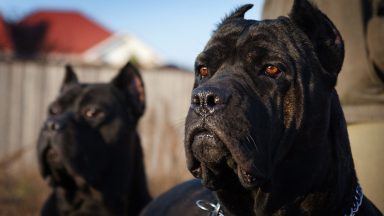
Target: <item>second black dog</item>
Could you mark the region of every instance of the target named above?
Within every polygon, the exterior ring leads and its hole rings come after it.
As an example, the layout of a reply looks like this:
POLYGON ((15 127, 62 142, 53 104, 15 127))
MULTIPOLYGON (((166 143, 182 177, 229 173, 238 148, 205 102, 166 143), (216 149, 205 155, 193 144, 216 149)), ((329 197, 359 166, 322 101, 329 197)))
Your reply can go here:
POLYGON ((49 181, 53 191, 42 209, 42 215, 137 215, 140 211, 151 199, 147 187, 143 161, 143 155, 139 136, 136 130, 137 123, 145 108, 145 99, 143 82, 138 70, 129 62, 110 83, 87 84, 78 82, 77 77, 70 66, 66 67, 66 72, 59 96, 50 106, 48 117, 41 131, 38 143, 38 157, 42 176, 49 181))

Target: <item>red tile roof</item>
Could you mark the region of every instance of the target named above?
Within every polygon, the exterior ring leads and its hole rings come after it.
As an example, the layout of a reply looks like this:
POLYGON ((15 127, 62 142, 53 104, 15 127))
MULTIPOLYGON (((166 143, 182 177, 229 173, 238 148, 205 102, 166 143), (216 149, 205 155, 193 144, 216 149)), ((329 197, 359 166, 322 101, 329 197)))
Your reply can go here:
POLYGON ((86 17, 81 13, 73 11, 62 11, 42 10, 33 13, 22 19, 21 24, 31 25, 35 25, 41 22, 45 22, 48 26, 47 32, 43 44, 43 51, 49 53, 78 54, 82 53, 95 45, 111 36, 111 32, 92 20, 86 17))
POLYGON ((9 37, 6 27, 5 23, 2 16, 0 14, 0 51, 10 51, 12 48, 12 44, 9 37))

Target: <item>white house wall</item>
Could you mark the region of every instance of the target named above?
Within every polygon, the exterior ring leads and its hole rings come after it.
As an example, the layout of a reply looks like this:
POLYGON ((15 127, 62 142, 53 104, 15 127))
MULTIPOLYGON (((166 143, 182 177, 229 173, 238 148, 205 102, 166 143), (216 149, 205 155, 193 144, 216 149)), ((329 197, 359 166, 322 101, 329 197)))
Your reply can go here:
POLYGON ((102 62, 113 65, 120 66, 125 64, 133 55, 140 65, 146 68, 150 68, 161 65, 162 61, 161 57, 154 52, 151 48, 142 42, 138 39, 134 37, 126 35, 114 35, 84 53, 83 57, 86 62, 102 62))

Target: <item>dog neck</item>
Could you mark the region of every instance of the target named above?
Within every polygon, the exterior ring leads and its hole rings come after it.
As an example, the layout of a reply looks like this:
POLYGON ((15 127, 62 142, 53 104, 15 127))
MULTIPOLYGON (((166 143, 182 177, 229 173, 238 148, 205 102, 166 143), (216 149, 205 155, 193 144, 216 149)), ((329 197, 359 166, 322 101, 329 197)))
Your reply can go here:
POLYGON ((114 151, 118 153, 114 156, 117 162, 112 164, 109 168, 110 172, 105 180, 106 187, 103 188, 104 200, 108 206, 116 206, 111 209, 119 209, 119 206, 122 214, 138 215, 140 211, 151 199, 148 191, 143 160, 143 154, 139 137, 136 131, 135 131, 133 136, 127 136, 132 138, 132 140, 128 140, 128 143, 123 144, 125 148, 129 148, 129 150, 119 151, 114 151), (133 153, 129 157, 124 153, 129 151, 133 153), (129 172, 122 172, 121 169, 130 170, 129 172), (121 177, 122 173, 126 174, 121 177), (111 175, 111 179, 107 177, 111 175), (125 209, 121 209, 122 205, 125 209), (120 176, 119 179, 115 176, 120 176))
POLYGON ((129 215, 136 215, 140 213, 141 209, 143 209, 152 199, 149 193, 147 186, 147 182, 145 170, 143 153, 141 145, 140 138, 136 132, 135 141, 136 144, 134 149, 135 155, 134 153, 134 158, 132 157, 133 170, 134 175, 129 177, 132 181, 132 183, 128 193, 129 197, 128 196, 128 201, 129 215))
POLYGON ((358 184, 352 157, 345 120, 337 94, 334 91, 330 102, 328 126, 325 131, 325 138, 321 139, 317 139, 308 135, 303 135, 296 139, 292 145, 291 151, 288 155, 276 169, 276 174, 272 180, 270 186, 262 187, 252 191, 248 191, 240 186, 236 186, 217 191, 216 194, 223 208, 226 215, 339 215, 343 215, 351 208, 355 191, 358 184), (315 148, 309 149, 302 145, 309 142, 315 148), (319 148, 328 150, 322 150, 322 154, 318 154, 319 148), (321 140, 317 144, 315 140, 321 140), (312 164, 311 161, 317 161, 312 164), (300 157, 296 156, 298 153, 300 157))
POLYGON ((122 143, 122 145, 115 145, 119 150, 112 151, 117 153, 113 155, 107 170, 103 175, 102 184, 95 186, 88 185, 82 177, 76 177, 74 180, 76 186, 72 188, 59 187, 55 189, 56 199, 61 201, 59 208, 61 212, 73 213, 94 212, 95 208, 102 215, 138 215, 143 207, 151 200, 146 183, 146 177, 144 167, 142 150, 139 137, 135 131, 133 136, 126 136, 134 138, 122 143), (133 153, 129 158, 125 153, 129 151, 133 153), (122 172, 123 169, 132 171, 130 172, 122 172))

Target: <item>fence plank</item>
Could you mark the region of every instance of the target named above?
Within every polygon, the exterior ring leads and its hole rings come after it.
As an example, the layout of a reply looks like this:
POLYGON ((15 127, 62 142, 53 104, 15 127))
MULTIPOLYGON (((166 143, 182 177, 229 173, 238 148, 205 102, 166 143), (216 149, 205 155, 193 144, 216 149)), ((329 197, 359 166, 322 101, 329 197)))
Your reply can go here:
POLYGON ((25 65, 21 62, 17 63, 10 63, 10 69, 9 72, 11 77, 11 81, 9 86, 10 92, 10 105, 8 117, 9 117, 9 139, 7 144, 1 144, 3 145, 7 145, 7 153, 11 153, 17 150, 19 150, 22 145, 22 139, 21 141, 22 133, 22 124, 24 112, 23 114, 22 109, 24 105, 24 100, 23 102, 24 97, 23 93, 22 88, 25 84, 23 66, 25 65))
POLYGON ((1 157, 5 156, 6 152, 6 150, 9 138, 9 120, 8 116, 10 105, 10 99, 9 95, 10 93, 9 89, 10 81, 10 75, 12 75, 8 72, 9 68, 8 65, 0 65, 0 98, 2 98, 2 102, 0 104, 0 157, 1 157))

